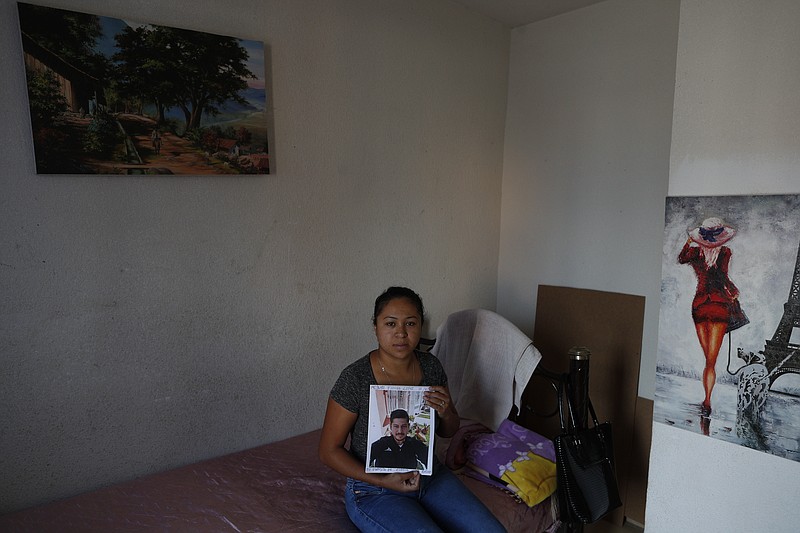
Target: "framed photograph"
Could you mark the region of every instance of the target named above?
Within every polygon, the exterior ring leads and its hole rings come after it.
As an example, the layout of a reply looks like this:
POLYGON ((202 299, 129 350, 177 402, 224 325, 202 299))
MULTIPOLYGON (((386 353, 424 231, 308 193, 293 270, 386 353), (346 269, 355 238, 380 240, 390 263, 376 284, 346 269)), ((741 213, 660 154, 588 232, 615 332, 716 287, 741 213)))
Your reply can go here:
POLYGON ((370 390, 370 402, 366 473, 377 473, 407 472, 417 470, 423 475, 432 475, 433 465, 435 422, 435 412, 424 402, 424 393, 429 388, 424 386, 371 385, 370 390))
POLYGON ((206 175, 267 174, 271 171, 269 142, 268 67, 263 42, 23 3, 18 3, 19 15, 37 174, 157 175, 162 174, 206 175))

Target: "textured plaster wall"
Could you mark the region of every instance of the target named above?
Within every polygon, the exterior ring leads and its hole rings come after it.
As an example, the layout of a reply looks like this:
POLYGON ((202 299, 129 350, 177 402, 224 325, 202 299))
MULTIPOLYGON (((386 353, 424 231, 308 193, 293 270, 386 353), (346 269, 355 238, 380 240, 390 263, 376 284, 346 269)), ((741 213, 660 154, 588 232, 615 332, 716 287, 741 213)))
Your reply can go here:
POLYGON ((0 480, 0 513, 320 427, 328 391, 342 367, 374 346, 370 320, 373 300, 388 284, 407 284, 419 290, 429 307, 430 333, 448 313, 468 306, 496 306, 502 160, 510 31, 449 2, 422 0, 245 1, 51 0, 47 5, 265 41, 272 63, 276 174, 258 177, 132 177, 51 176, 35 175, 15 1, 0 3, 0 138, 0 480))
MULTIPOLYGON (((800 138, 797 134, 800 106, 797 95, 800 90, 800 32, 800 4, 792 0, 682 0, 681 7, 669 190, 670 196, 800 194, 800 138)), ((646 521, 648 533, 757 531, 796 532, 800 521, 800 508, 797 504, 797 480, 800 475, 799 463, 657 423, 653 427, 646 521)))
POLYGON ((508 111, 506 127, 498 295, 498 310, 532 336, 538 284, 560 285, 646 296, 645 321, 638 394, 652 399, 654 393, 664 202, 667 187, 679 0, 609 0, 557 17, 515 29, 512 34, 508 111))

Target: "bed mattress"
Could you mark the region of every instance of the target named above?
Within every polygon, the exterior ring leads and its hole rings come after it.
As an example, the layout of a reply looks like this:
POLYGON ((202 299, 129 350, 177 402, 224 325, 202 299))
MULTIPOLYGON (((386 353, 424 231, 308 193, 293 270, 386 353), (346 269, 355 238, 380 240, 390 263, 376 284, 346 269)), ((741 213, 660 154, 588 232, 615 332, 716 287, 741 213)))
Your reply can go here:
MULTIPOLYGON (((347 517, 343 501, 344 478, 320 463, 317 453, 320 429, 284 440, 118 484, 48 504, 0 516, 0 532, 133 532, 152 531, 247 532, 274 533, 290 531, 315 532, 340 532, 357 531, 347 517)), ((532 508, 520 503, 503 491, 466 476, 461 476, 466 485, 492 510, 511 532, 543 532, 554 522, 550 499, 532 508)))

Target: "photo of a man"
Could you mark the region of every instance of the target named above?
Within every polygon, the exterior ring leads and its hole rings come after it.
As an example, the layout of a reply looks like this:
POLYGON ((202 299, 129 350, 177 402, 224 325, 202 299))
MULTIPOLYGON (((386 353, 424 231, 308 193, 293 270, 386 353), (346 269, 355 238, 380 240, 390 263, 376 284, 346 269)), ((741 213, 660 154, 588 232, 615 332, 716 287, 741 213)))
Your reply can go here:
POLYGON ((410 421, 408 412, 402 409, 395 409, 390 416, 390 435, 382 437, 373 443, 371 447, 371 466, 375 467, 390 468, 427 469, 429 447, 409 434, 410 421))
POLYGON ((365 471, 369 473, 383 473, 419 471, 421 475, 430 476, 433 472, 434 454, 435 414, 425 400, 426 386, 370 385, 369 425, 366 444, 367 452, 365 471))

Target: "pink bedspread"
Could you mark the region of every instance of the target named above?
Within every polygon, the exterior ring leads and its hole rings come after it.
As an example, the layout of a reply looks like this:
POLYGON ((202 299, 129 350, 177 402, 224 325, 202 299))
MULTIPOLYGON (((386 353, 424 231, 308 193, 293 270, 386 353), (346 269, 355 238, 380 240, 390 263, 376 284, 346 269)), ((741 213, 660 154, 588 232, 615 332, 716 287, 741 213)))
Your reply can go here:
MULTIPOLYGON (((356 531, 344 511, 343 496, 344 478, 320 463, 316 454, 320 431, 318 430, 281 441, 119 484, 38 507, 0 516, 0 532, 139 532, 143 531, 244 532, 274 533, 289 531, 316 532, 341 532, 356 531)), ((511 532, 521 531, 532 532, 543 531, 553 522, 549 499, 532 509, 498 489, 464 476, 463 480, 495 513, 511 532)))
POLYGON ((29 532, 113 532, 174 531, 218 532, 348 531, 356 531, 346 515, 342 498, 344 478, 320 463, 317 457, 319 430, 281 441, 160 473, 56 502, 0 517, 0 531, 29 532))

